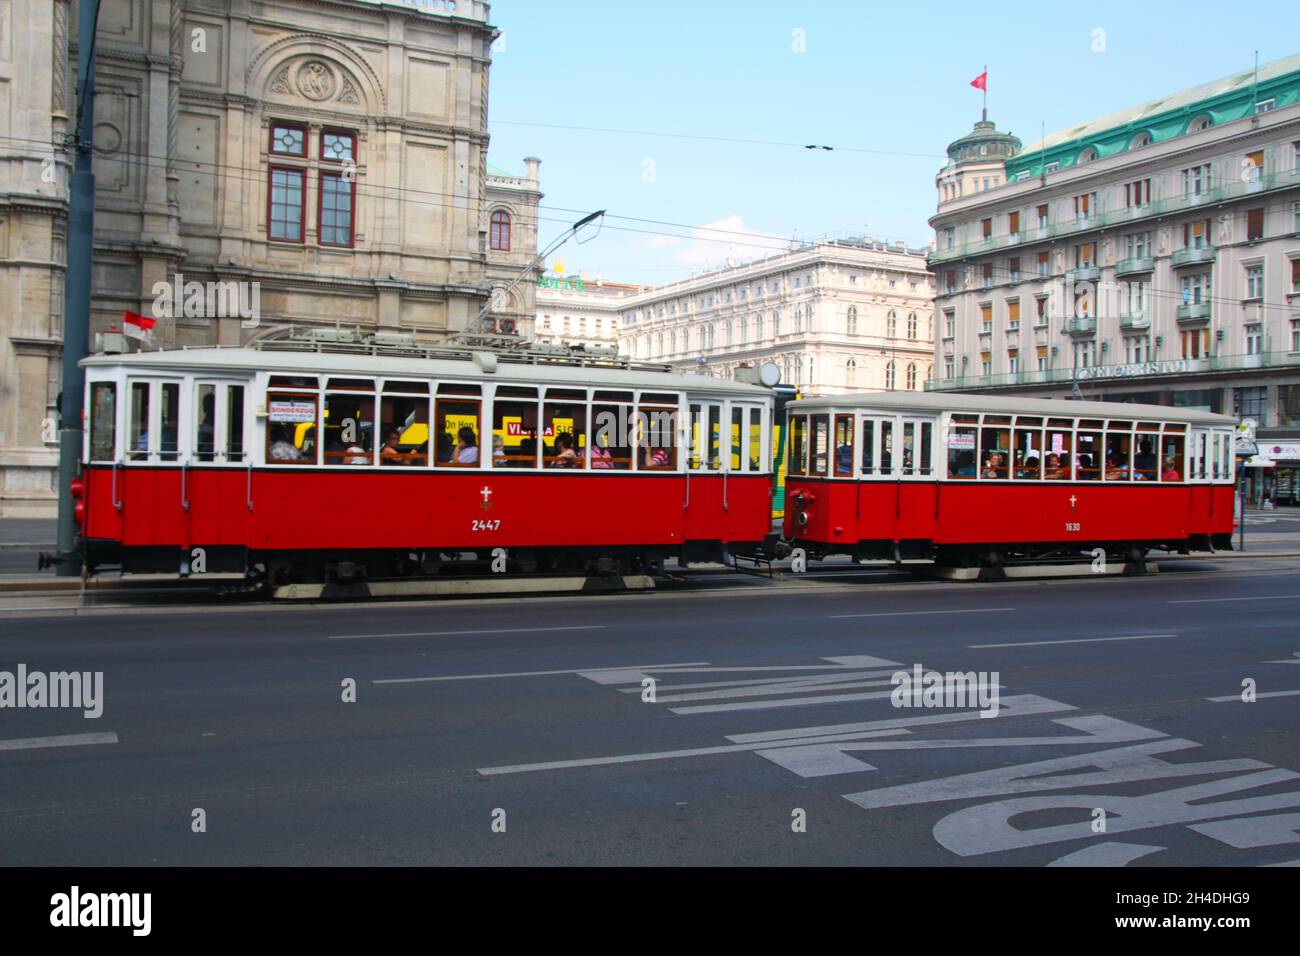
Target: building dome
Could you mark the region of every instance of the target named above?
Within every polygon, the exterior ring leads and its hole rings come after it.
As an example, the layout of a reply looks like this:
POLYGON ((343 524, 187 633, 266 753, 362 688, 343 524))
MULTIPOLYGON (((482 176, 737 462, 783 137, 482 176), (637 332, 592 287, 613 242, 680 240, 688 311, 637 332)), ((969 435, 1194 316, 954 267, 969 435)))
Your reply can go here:
POLYGON ((1011 134, 997 131, 994 123, 987 120, 986 116, 975 123, 972 132, 948 144, 947 153, 952 163, 1003 161, 1017 154, 1022 146, 1021 140, 1011 134))

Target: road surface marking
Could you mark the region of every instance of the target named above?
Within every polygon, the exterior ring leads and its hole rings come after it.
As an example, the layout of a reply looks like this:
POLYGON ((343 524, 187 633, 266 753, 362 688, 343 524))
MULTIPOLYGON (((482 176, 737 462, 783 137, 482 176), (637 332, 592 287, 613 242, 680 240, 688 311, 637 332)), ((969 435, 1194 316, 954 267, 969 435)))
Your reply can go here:
POLYGON ((536 633, 545 632, 605 629, 606 625, 584 625, 582 626, 563 626, 527 628, 474 629, 427 632, 387 633, 373 634, 331 635, 329 639, 336 640, 379 638, 427 637, 440 636, 452 636, 478 634, 536 633))
MULTIPOLYGON (((1294 696, 1300 696, 1300 689, 1291 690, 1259 693, 1255 695, 1255 699, 1294 696)), ((1206 698, 1207 701, 1214 702, 1224 702, 1241 701, 1241 694, 1235 694, 1219 697, 1206 698)))
MULTIPOLYGON (((476 769, 479 774, 487 776, 559 769, 568 769, 701 756, 723 755, 733 753, 747 753, 770 748, 769 744, 735 744, 670 751, 652 752, 513 765, 490 767, 476 769)), ((865 737, 894 736, 909 733, 900 729, 882 731, 860 735, 865 737)))
POLYGON ((828 615, 832 619, 924 615, 957 614, 1003 612, 1015 611, 1015 608, 1003 607, 987 608, 942 610, 883 612, 844 614, 828 615))
POLYGON ((1047 864, 1048 867, 1121 867, 1134 860, 1166 849, 1165 847, 1117 842, 1107 842, 1090 846, 1058 858, 1047 864))
POLYGON ((30 750, 55 747, 82 746, 100 744, 118 743, 117 733, 108 733, 92 733, 0 740, 0 751, 30 750))
POLYGON ((1153 634, 1149 635, 1137 635, 1116 637, 1020 642, 967 645, 971 649, 1054 645, 1096 642, 1104 642, 1155 639, 1175 637, 1175 634, 1153 634))
POLYGON ((1300 594, 1248 597, 1201 599, 1188 599, 1168 601, 1166 603, 1175 604, 1218 603, 1275 600, 1300 599, 1300 594))
POLYGON ((373 684, 385 684, 471 680, 594 673, 605 671, 646 670, 655 670, 668 667, 701 666, 708 662, 688 662, 683 664, 664 664, 631 666, 619 665, 604 667, 582 667, 569 669, 460 675, 372 680, 373 684))

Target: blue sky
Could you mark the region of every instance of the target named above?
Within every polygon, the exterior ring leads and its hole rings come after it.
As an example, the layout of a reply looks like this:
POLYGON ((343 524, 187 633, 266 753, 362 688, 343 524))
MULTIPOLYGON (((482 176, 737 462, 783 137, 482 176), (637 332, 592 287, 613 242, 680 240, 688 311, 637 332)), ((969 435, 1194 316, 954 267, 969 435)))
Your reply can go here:
POLYGON ((1028 143, 1049 132, 1250 67, 1257 49, 1261 63, 1296 52, 1300 13, 1295 3, 1267 0, 1236 8, 1217 3, 1134 0, 1073 5, 1037 3, 879 2, 865 0, 493 0, 491 21, 505 33, 493 57, 490 101, 491 163, 522 173, 524 155, 542 158, 542 244, 586 212, 604 207, 610 213, 600 233, 582 246, 570 241, 557 255, 568 272, 657 285, 705 268, 776 252, 788 238, 840 233, 927 244, 936 195, 933 181, 948 142, 968 132, 979 115, 981 96, 968 83, 988 65, 990 118, 1028 143), (724 142, 690 137, 712 137, 794 145, 724 142), (801 144, 826 144, 835 151, 805 150, 801 144), (631 130, 633 134, 559 127, 631 130))

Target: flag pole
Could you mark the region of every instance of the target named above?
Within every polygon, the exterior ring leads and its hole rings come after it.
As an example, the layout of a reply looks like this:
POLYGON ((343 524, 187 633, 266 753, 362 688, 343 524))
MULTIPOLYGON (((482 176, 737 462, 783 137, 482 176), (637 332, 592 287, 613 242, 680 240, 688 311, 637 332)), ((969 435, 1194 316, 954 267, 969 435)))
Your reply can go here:
POLYGON ((984 76, 984 80, 982 92, 983 96, 982 109, 982 120, 987 122, 987 65, 985 64, 983 68, 984 76))

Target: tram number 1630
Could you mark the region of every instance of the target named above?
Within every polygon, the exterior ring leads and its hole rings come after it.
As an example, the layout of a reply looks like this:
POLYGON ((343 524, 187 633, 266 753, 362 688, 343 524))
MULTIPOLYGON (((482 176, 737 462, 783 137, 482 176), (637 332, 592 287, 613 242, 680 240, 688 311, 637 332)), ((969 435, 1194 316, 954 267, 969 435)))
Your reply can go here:
POLYGON ((1081 529, 1081 522, 1065 522, 1065 528, 1066 532, 1079 532, 1081 529))

